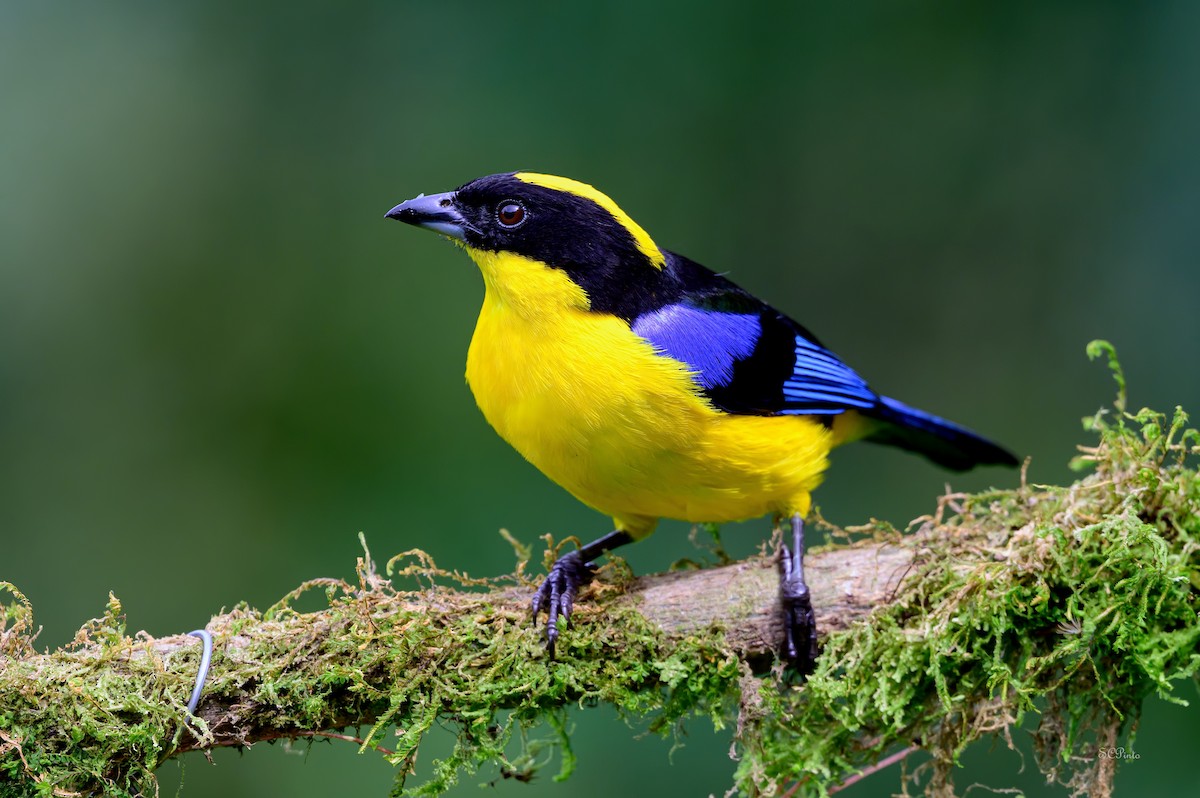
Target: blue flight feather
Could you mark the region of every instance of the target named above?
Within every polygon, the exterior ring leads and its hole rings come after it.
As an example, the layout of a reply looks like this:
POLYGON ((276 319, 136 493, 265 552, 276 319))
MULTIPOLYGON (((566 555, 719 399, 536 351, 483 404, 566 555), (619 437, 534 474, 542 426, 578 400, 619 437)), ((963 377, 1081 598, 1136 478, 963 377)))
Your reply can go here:
POLYGON ((814 388, 804 384, 799 384, 789 381, 784 384, 783 392, 786 397, 794 402, 831 402, 853 407, 870 407, 874 406, 874 400, 853 395, 839 390, 840 386, 833 385, 828 386, 828 390, 820 390, 821 386, 814 388))
POLYGON ((849 408, 872 408, 878 400, 878 396, 858 374, 817 343, 797 334, 795 341, 796 360, 791 378, 783 383, 782 391, 788 405, 785 411, 790 414, 805 413, 837 413, 849 408))

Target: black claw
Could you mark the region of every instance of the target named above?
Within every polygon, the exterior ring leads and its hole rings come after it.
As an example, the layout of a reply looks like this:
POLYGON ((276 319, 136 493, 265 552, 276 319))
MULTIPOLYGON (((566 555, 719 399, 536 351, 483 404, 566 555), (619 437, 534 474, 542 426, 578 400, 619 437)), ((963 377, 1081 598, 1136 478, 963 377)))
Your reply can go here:
POLYGON ((796 671, 802 675, 808 675, 813 671, 818 653, 816 623, 809 590, 804 580, 803 564, 804 546, 802 521, 798 516, 792 519, 793 529, 793 544, 790 548, 786 544, 781 547, 780 576, 780 598, 785 631, 783 651, 785 657, 796 671))
POLYGON ((569 619, 573 609, 575 598, 580 588, 591 582, 595 569, 593 563, 585 563, 579 551, 572 551, 558 558, 546 578, 537 590, 532 600, 532 609, 535 622, 544 607, 547 614, 546 632, 547 648, 550 658, 554 657, 555 646, 559 633, 558 625, 560 619, 565 621, 569 619))
POLYGON ((786 634, 785 645, 785 654, 794 669, 802 675, 809 675, 814 669, 818 652, 815 616, 807 590, 795 595, 784 595, 782 599, 786 634))

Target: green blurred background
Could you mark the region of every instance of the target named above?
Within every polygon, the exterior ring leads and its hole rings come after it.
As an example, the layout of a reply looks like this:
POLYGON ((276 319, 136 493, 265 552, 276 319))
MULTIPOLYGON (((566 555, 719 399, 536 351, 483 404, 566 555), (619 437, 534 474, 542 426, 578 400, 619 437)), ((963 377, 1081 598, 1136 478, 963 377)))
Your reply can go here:
MULTIPOLYGON (((1089 338, 1109 337, 1124 358, 1134 406, 1199 408, 1200 176, 1200 5, 1185 2, 997 5, 709 4, 691 1, 656 4, 373 3, 331 9, 320 3, 5 3, 0 6, 0 572, 32 598, 45 645, 61 645, 116 592, 132 627, 158 635, 186 631, 242 599, 261 608, 311 576, 351 576, 361 529, 379 556, 420 545, 441 563, 486 576, 511 569, 512 549, 495 533, 502 525, 527 542, 546 532, 593 537, 609 527, 510 451, 485 425, 463 381, 464 355, 483 291, 473 264, 445 242, 383 219, 393 203, 498 171, 529 169, 575 176, 607 191, 662 244, 724 272, 801 320, 886 393, 968 424, 1032 458, 1032 481, 1066 481, 1081 418, 1112 399, 1110 377, 1082 353, 1089 338)), ((679 750, 602 710, 573 713, 579 769, 570 783, 497 784, 510 795, 720 794, 730 782, 729 737, 695 721, 679 750)), ((289 757, 280 745, 186 759, 184 797, 387 793, 392 769, 340 742, 289 757)), ((836 523, 880 517, 901 523, 927 510, 947 480, 961 489, 1013 485, 1017 475, 999 470, 954 477, 904 453, 862 445, 840 452, 817 504, 836 523)), ((1200 777, 1184 766, 1200 738, 1198 713, 1152 700, 1118 787, 1131 794, 1196 791, 1200 777)), ((967 754, 961 780, 1057 796, 1012 752, 984 746, 967 754)), ((682 524, 671 524, 626 555, 637 572, 657 571, 689 551, 682 524)), ((726 544, 744 555, 767 534, 764 521, 726 527, 726 544)), ((897 787, 893 769, 845 793, 883 796, 897 787)), ((466 779, 455 794, 472 796, 492 772, 466 779)), ((173 762, 161 772, 170 795, 181 772, 173 762)), ((448 736, 423 749, 421 774, 448 736)))

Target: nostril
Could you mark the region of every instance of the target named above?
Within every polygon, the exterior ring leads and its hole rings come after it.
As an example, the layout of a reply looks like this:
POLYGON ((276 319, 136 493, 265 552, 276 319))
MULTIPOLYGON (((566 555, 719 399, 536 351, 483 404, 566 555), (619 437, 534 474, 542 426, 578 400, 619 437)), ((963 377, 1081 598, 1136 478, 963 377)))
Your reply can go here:
POLYGON ((448 198, 444 198, 439 201, 439 207, 445 208, 451 206, 451 200, 448 198))

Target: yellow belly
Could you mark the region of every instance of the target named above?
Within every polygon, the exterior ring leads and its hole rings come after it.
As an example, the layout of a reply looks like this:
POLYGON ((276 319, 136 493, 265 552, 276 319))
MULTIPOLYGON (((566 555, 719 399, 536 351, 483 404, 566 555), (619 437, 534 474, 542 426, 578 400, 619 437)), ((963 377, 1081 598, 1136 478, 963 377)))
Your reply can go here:
POLYGON ((715 410, 699 393, 684 364, 660 355, 618 318, 562 306, 534 318, 488 291, 469 350, 466 374, 480 409, 497 432, 535 466, 586 504, 613 517, 618 527, 638 536, 650 533, 657 518, 721 522, 755 517, 768 513, 807 513, 811 491, 819 484, 834 438, 828 429, 808 418, 789 416, 734 416, 715 410))

